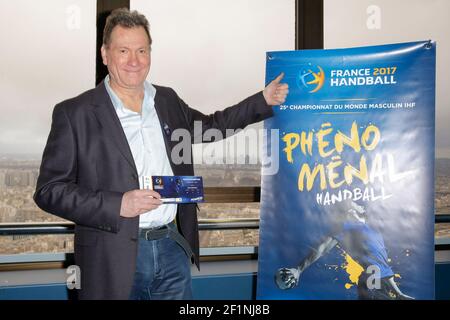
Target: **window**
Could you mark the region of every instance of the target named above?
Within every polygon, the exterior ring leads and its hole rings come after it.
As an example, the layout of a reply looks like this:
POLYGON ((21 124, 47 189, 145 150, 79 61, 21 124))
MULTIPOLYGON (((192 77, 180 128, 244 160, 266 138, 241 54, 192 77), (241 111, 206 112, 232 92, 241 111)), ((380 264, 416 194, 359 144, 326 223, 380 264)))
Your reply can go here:
MULTIPOLYGON (((85 0, 39 1, 18 0, 20 1, 1 1, 0 6, 0 38, 8 42, 2 48, 2 58, 0 62, 0 94, 2 98, 0 125, 0 225, 15 223, 48 223, 63 220, 43 212, 34 204, 32 197, 35 187, 42 153, 50 127, 53 106, 60 101, 75 96, 92 87, 95 80, 95 20, 96 6, 95 1, 85 0)), ((8 254, 38 252, 62 252, 71 251, 73 247, 72 235, 41 235, 37 236, 23 235, 0 236, 0 254, 8 254)))
MULTIPOLYGON (((257 0, 234 1, 182 0, 165 1, 161 0, 130 0, 130 8, 144 13, 149 20, 153 40, 152 49, 152 65, 149 77, 150 82, 172 87, 187 104, 207 114, 236 103, 250 95, 264 89, 266 51, 293 50, 295 46, 295 1, 257 0)), ((262 124, 258 124, 221 142, 195 145, 193 152, 196 174, 203 176, 206 187, 225 187, 260 186, 260 159, 259 154, 263 141, 258 130, 262 128, 262 124)), ((258 242, 258 229, 244 229, 200 231, 201 247, 234 246, 256 246, 258 242)), ((199 219, 244 219, 259 218, 259 203, 207 203, 200 205, 199 219)))
MULTIPOLYGON (((38 209, 32 199, 42 155, 50 127, 52 109, 55 104, 93 87, 95 82, 96 2, 88 0, 38 1, 20 0, 0 3, 1 15, 12 19, 0 19, 0 35, 9 42, 3 49, 1 62, 0 91, 2 99, 0 126, 0 224, 31 224, 42 223, 48 225, 65 221, 38 209), (16 36, 10 37, 12 29, 16 36)), ((150 1, 130 0, 130 7, 146 14, 150 21, 153 40, 150 80, 154 83, 173 87, 186 102, 205 113, 209 113, 235 103, 264 87, 265 51, 295 49, 295 1, 253 0, 235 2, 198 0, 188 1, 150 1), (277 30, 285 30, 281 37, 277 30), (276 21, 277 31, 271 21, 276 21)), ((244 131, 222 144, 198 146, 194 151, 197 174, 205 176, 205 186, 260 186, 260 174, 258 152, 263 140, 251 141, 244 131), (219 153, 226 148, 232 149, 234 153, 219 153), (224 157, 231 157, 231 163, 225 161, 224 157)), ((1 254, 44 252, 71 252, 73 247, 73 235, 26 235, 0 236, 1 254)), ((201 219, 244 218, 258 218, 259 203, 233 203, 229 204, 201 204, 201 219)), ((228 236, 224 237, 215 231, 202 232, 203 246, 257 244, 257 229, 227 230, 228 236)))

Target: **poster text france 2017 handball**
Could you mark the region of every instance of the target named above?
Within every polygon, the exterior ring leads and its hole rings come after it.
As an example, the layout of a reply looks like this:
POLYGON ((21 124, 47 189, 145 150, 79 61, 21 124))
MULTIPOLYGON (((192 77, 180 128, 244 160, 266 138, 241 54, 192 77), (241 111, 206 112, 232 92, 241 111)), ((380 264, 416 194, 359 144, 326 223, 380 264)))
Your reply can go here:
POLYGON ((279 158, 279 170, 274 174, 263 167, 258 281, 257 294, 258 299, 434 299, 434 133, 435 101, 435 43, 431 41, 345 49, 272 52, 267 53, 266 83, 284 71, 284 82, 289 83, 289 94, 284 105, 275 107, 275 116, 265 122, 265 129, 279 129, 279 149, 271 158, 279 158))

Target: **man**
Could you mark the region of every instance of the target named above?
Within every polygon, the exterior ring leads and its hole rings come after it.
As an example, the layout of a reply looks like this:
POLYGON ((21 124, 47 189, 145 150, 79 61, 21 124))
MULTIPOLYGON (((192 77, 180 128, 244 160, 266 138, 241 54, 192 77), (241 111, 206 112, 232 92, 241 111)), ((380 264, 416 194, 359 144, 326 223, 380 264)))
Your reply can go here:
POLYGON ((142 190, 139 185, 140 177, 150 175, 194 175, 192 163, 174 163, 170 157, 175 142, 171 141, 170 134, 174 129, 181 128, 193 133, 193 121, 201 121, 203 130, 214 128, 221 130, 242 128, 249 124, 263 120, 273 114, 271 106, 283 103, 288 92, 287 84, 280 84, 282 74, 260 92, 231 107, 208 116, 188 107, 172 89, 149 84, 145 81, 151 65, 151 38, 147 19, 137 12, 120 9, 114 11, 107 19, 101 51, 103 62, 108 68, 109 74, 96 88, 59 104, 54 109, 51 129, 44 152, 34 199, 39 207, 48 212, 75 222, 75 260, 81 271, 81 289, 78 296, 83 299, 192 299, 190 267, 191 259, 199 266, 199 246, 196 204, 162 204, 159 193, 151 190, 142 190))
POLYGON ((413 298, 403 293, 397 285, 394 279, 394 273, 388 263, 388 257, 382 235, 371 227, 366 222, 366 212, 364 208, 353 201, 344 201, 337 206, 339 212, 336 219, 336 226, 332 236, 327 237, 314 249, 301 262, 296 268, 280 268, 275 275, 275 282, 280 289, 291 289, 299 284, 300 275, 311 265, 321 257, 326 254, 338 244, 356 261, 363 267, 364 271, 360 276, 358 282, 358 295, 359 299, 380 299, 387 300, 392 299, 409 300, 413 298), (364 272, 370 267, 379 271, 379 288, 368 286, 368 282, 372 280, 366 272, 364 272))

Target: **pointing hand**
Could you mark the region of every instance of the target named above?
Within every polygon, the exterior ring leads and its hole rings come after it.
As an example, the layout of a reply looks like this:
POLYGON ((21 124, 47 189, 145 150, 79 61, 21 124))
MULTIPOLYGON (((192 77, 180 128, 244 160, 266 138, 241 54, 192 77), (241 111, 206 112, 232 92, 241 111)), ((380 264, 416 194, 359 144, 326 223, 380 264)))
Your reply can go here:
POLYGON ((283 104, 289 91, 288 88, 288 84, 284 83, 280 83, 280 82, 284 76, 284 73, 281 73, 280 75, 267 85, 263 91, 263 94, 267 104, 271 106, 283 104))

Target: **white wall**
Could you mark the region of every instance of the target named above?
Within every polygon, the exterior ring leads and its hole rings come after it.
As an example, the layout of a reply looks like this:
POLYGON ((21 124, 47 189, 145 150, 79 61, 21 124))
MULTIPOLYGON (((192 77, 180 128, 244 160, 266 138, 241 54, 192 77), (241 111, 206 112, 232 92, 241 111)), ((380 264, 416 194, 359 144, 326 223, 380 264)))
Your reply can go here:
POLYGON ((56 103, 73 96, 93 87, 95 83, 95 72, 96 2, 89 0, 48 0, 44 1, 22 0, 0 1, 0 38, 2 42, 0 65, 0 154, 24 153, 41 155, 50 129, 52 109, 56 103))
POLYGON ((449 92, 450 84, 450 21, 449 17, 450 9, 450 1, 446 0, 324 0, 324 42, 325 48, 340 48, 431 39, 437 41, 437 67, 436 90, 436 157, 443 157, 450 158, 450 96, 449 92))

